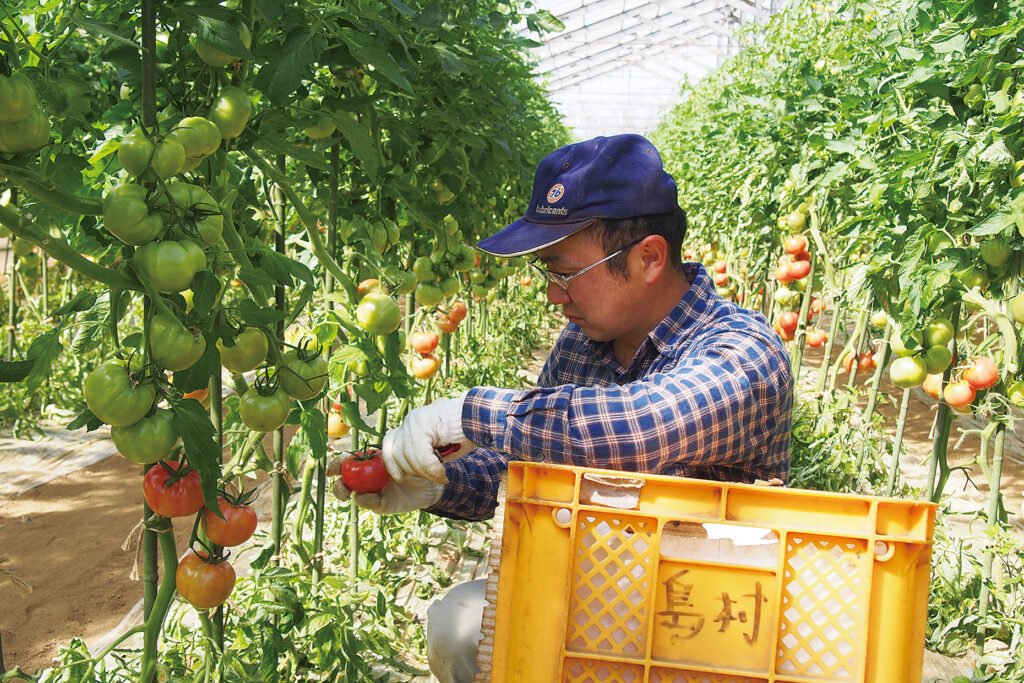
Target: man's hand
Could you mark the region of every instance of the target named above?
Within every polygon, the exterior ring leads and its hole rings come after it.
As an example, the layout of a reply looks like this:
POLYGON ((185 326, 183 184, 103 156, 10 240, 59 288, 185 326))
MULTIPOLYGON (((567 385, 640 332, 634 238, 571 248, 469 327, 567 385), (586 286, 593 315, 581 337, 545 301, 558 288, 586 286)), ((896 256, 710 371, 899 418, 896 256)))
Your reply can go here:
POLYGON ((408 477, 425 479, 436 484, 447 483, 447 477, 443 464, 433 449, 450 444, 459 444, 461 454, 467 453, 469 444, 462 429, 462 411, 466 392, 453 399, 439 399, 428 405, 412 410, 400 426, 388 432, 383 439, 382 458, 389 473, 395 482, 402 482, 408 477))
MULTIPOLYGON (((354 498, 357 505, 382 515, 386 515, 412 511, 430 507, 439 501, 442 495, 444 486, 421 478, 410 476, 401 482, 391 481, 378 493, 355 493, 354 498)), ((326 471, 327 476, 338 477, 332 488, 332 493, 340 500, 347 501, 353 493, 345 486, 340 476, 341 466, 348 456, 339 456, 328 464, 326 471)))

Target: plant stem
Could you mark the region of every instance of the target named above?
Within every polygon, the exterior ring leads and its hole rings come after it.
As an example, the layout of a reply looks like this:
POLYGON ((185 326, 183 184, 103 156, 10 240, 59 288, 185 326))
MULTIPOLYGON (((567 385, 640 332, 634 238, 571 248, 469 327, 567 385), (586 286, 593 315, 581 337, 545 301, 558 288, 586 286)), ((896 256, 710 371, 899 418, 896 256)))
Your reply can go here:
MULTIPOLYGON (((950 473, 947 457, 948 442, 954 415, 945 401, 940 400, 937 411, 936 426, 929 463, 929 469, 926 490, 927 500, 935 502, 941 497, 950 473), (938 481, 935 480, 938 472, 938 481)), ((952 360, 944 372, 940 389, 945 386, 959 361, 956 340, 957 335, 955 332, 947 347, 952 351, 952 360)), ((961 305, 958 301, 953 308, 951 316, 951 322, 954 330, 958 330, 961 312, 961 305)))
MULTIPOLYGON (((862 415, 862 424, 863 434, 860 448, 856 462, 856 470, 858 481, 862 475, 862 469, 867 447, 870 440, 869 436, 873 415, 877 401, 881 379, 890 355, 890 349, 888 343, 883 343, 880 348, 881 357, 879 360, 873 376, 866 407, 862 415)), ((886 324, 884 335, 887 340, 891 332, 891 321, 886 324)))
POLYGON ((806 336, 806 323, 810 306, 810 301, 812 297, 816 266, 816 259, 812 253, 811 258, 811 267, 806 279, 807 284, 798 315, 798 330, 791 354, 791 363, 794 387, 798 383, 802 362, 803 348, 806 336))
POLYGON ((890 497, 894 496, 896 481, 898 477, 901 445, 910 401, 911 389, 907 388, 903 391, 896 433, 893 444, 891 467, 886 491, 886 495, 890 497))
POLYGON ((176 590, 177 551, 170 519, 154 516, 153 533, 159 537, 163 568, 163 579, 145 623, 144 640, 140 679, 141 683, 151 683, 155 680, 156 666, 158 661, 157 646, 165 618, 176 590))

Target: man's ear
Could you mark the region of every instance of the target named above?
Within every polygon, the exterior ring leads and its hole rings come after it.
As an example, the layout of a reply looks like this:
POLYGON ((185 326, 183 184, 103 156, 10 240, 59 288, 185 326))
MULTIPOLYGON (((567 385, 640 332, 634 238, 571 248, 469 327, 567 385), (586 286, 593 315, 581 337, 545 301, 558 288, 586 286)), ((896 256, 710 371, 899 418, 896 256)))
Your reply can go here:
POLYGON ((641 275, 646 283, 651 283, 658 279, 668 266, 668 244, 664 237, 657 235, 649 235, 634 247, 634 252, 639 256, 642 271, 641 275))

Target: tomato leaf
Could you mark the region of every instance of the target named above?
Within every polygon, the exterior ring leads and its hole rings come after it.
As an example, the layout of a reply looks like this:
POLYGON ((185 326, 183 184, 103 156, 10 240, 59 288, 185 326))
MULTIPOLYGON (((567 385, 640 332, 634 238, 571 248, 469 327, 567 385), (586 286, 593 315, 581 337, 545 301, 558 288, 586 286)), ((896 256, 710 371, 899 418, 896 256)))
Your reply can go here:
POLYGON ((211 332, 203 332, 206 343, 205 351, 198 361, 188 368, 174 373, 174 386, 184 392, 194 391, 208 387, 211 378, 220 371, 220 355, 215 343, 216 336, 211 332))
POLYGON ((9 383, 15 383, 23 381, 30 373, 35 363, 33 360, 22 360, 20 361, 0 361, 0 382, 9 383))
POLYGON ((217 489, 221 476, 221 449, 216 439, 216 430, 206 411, 198 401, 172 398, 168 400, 174 413, 174 425, 180 436, 184 445, 184 452, 190 466, 199 472, 205 504, 209 508, 218 509, 217 497, 219 493, 217 489))
POLYGON ((283 45, 272 52, 272 59, 260 69, 254 81, 255 87, 267 95, 271 102, 281 105, 287 104, 297 85, 305 80, 315 59, 315 55, 320 54, 326 46, 326 42, 322 36, 313 32, 312 27, 308 24, 302 25, 296 22, 287 29, 283 45))
POLYGON ((359 430, 362 434, 370 434, 375 436, 382 437, 382 435, 373 428, 366 424, 359 410, 356 402, 350 401, 341 402, 341 407, 340 411, 345 422, 352 427, 359 430))
POLYGON ((87 432, 92 432, 105 424, 95 416, 90 409, 86 408, 70 423, 66 427, 67 430, 73 431, 85 426, 87 432))
POLYGON ((248 325, 261 327, 273 324, 285 318, 285 313, 269 307, 261 307, 250 300, 244 300, 238 306, 237 313, 248 325))
POLYGON ((209 271, 199 271, 193 280, 191 288, 193 292, 193 314, 203 319, 210 316, 220 294, 221 286, 220 280, 209 271))
POLYGON ((387 79, 410 94, 415 93, 412 85, 403 73, 400 65, 379 43, 377 37, 367 33, 366 34, 350 29, 340 30, 340 36, 348 46, 353 57, 361 63, 369 64, 374 67, 374 74, 387 79))
POLYGON ((311 458, 322 459, 327 456, 326 417, 316 404, 316 400, 301 402, 303 409, 300 421, 302 432, 306 434, 311 458))
POLYGON ((74 297, 62 306, 52 312, 52 317, 57 318, 69 315, 73 313, 88 311, 96 304, 98 296, 88 289, 81 289, 76 293, 74 297))
POLYGON ((61 328, 56 328, 43 333, 34 339, 27 352, 27 359, 33 363, 25 381, 26 392, 34 392, 49 375, 53 361, 60 355, 64 348, 59 339, 61 328))

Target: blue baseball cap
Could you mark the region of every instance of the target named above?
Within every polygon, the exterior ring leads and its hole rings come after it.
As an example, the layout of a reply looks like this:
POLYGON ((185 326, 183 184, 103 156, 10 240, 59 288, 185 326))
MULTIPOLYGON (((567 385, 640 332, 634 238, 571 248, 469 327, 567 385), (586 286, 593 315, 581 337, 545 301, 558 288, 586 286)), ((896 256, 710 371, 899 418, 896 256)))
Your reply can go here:
POLYGON ((598 138, 561 147, 543 159, 535 174, 531 201, 525 216, 478 243, 478 249, 498 257, 514 257, 544 249, 568 237, 601 218, 619 219, 665 213, 678 208, 677 189, 674 181, 664 170, 660 154, 649 140, 635 133, 598 138))

